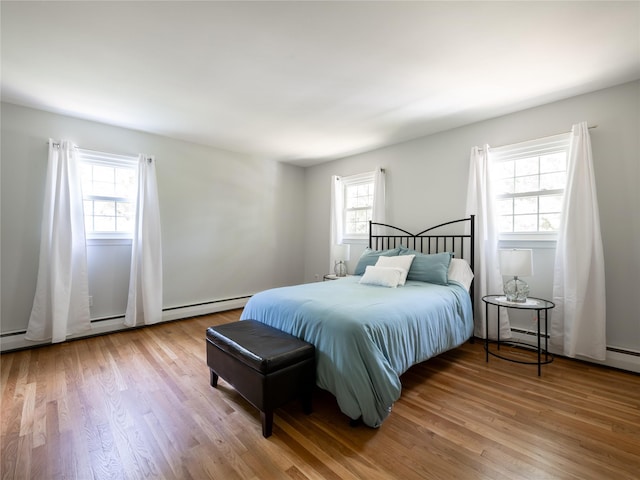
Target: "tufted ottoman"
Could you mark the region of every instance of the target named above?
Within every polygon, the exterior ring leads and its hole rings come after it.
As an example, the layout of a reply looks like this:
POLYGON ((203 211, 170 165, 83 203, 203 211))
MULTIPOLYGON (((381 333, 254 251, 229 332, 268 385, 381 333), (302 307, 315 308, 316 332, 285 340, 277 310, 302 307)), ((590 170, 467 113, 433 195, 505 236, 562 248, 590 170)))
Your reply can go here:
POLYGON ((207 364, 210 369, 210 383, 213 388, 217 386, 218 377, 222 377, 236 389, 241 395, 261 412, 263 437, 268 437, 272 434, 273 410, 296 397, 301 397, 305 413, 311 413, 311 399, 315 381, 315 350, 314 346, 293 336, 255 320, 244 320, 207 328, 206 334, 207 356, 207 364))

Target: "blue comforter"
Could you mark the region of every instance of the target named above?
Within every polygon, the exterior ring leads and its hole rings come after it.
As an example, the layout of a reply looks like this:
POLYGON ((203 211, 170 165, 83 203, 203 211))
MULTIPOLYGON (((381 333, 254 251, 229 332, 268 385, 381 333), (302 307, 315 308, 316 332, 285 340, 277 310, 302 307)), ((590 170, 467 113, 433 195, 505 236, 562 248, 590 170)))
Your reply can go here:
POLYGON ((353 419, 361 418, 367 426, 378 427, 389 414, 393 403, 400 397, 401 389, 400 375, 413 365, 464 343, 473 333, 473 318, 469 294, 462 285, 452 282, 447 286, 407 280, 406 285, 398 288, 388 288, 358 283, 361 277, 353 276, 338 280, 271 289, 254 295, 244 309, 240 319, 254 319, 284 331, 315 345, 317 366, 316 385, 333 393, 342 412, 353 419))

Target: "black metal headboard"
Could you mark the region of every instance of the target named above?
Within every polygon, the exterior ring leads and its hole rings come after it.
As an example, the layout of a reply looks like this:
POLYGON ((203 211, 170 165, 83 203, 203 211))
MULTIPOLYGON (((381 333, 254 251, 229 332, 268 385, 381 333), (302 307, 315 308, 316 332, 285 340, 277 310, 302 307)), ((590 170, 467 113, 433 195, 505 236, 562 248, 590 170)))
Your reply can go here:
MULTIPOLYGON (((428 254, 446 252, 452 252, 456 258, 464 259, 468 261, 473 272, 474 271, 475 259, 475 215, 469 217, 451 221, 434 226, 415 234, 394 226, 370 221, 369 230, 369 248, 376 250, 392 249, 401 246, 428 254), (464 226, 468 227, 466 234, 464 226), (457 233, 460 229, 464 233, 457 233)), ((470 288, 471 300, 473 305, 475 296, 474 281, 470 288)))

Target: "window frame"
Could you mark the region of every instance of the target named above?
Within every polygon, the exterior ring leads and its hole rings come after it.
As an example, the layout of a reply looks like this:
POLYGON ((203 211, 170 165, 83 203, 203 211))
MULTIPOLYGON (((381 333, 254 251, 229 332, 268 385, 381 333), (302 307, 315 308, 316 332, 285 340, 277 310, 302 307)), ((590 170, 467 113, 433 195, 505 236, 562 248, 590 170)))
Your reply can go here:
MULTIPOLYGON (((125 168, 133 170, 135 177, 136 190, 131 199, 127 197, 104 196, 98 195, 89 195, 85 194, 83 186, 83 207, 86 200, 131 201, 134 211, 136 210, 138 179, 138 157, 134 155, 124 155, 81 149, 77 148, 77 158, 80 165, 79 173, 82 177, 82 165, 103 166, 114 168, 125 168)), ((131 243, 134 234, 133 230, 129 232, 105 231, 88 231, 86 223, 84 221, 86 240, 93 245, 103 244, 106 242, 109 244, 131 243)))
POLYGON ((368 228, 366 233, 362 234, 347 234, 347 213, 351 211, 362 210, 366 210, 370 211, 369 220, 372 216, 373 212, 373 206, 375 202, 375 171, 341 177, 342 189, 341 195, 343 200, 342 209, 342 216, 341 220, 343 241, 346 243, 360 243, 368 241, 368 228), (370 184, 373 192, 371 196, 372 200, 369 207, 347 208, 347 188, 366 184, 370 184))
MULTIPOLYGON (((527 141, 491 149, 491 164, 513 160, 517 160, 563 152, 566 156, 566 173, 569 169, 569 158, 570 132, 527 141)), ((505 232, 499 231, 499 240, 508 242, 533 241, 557 241, 558 231, 534 232, 505 232)), ((537 190, 521 194, 515 193, 505 197, 516 198, 520 196, 534 196, 538 198, 554 194, 560 194, 564 197, 565 187, 560 189, 546 190, 537 190)), ((500 198, 506 196, 495 193, 494 198, 496 202, 500 198)), ((495 173, 492 173, 492 182, 496 181, 495 173)), ((496 220, 499 224, 497 211, 496 220)), ((539 215, 539 209, 536 213, 539 215)))

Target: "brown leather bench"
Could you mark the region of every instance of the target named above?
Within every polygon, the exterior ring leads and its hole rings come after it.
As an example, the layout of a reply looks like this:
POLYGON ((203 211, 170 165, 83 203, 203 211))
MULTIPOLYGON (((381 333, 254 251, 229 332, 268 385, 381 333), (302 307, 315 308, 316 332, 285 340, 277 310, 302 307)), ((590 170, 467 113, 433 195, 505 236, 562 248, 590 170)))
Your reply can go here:
POLYGON ((210 369, 210 383, 213 388, 217 386, 218 377, 221 377, 229 383, 249 402, 261 411, 263 437, 270 437, 272 430, 274 409, 297 397, 301 397, 305 413, 311 413, 311 399, 315 381, 315 347, 311 344, 263 323, 253 320, 244 320, 207 328, 206 334, 207 352, 207 363, 210 369))

